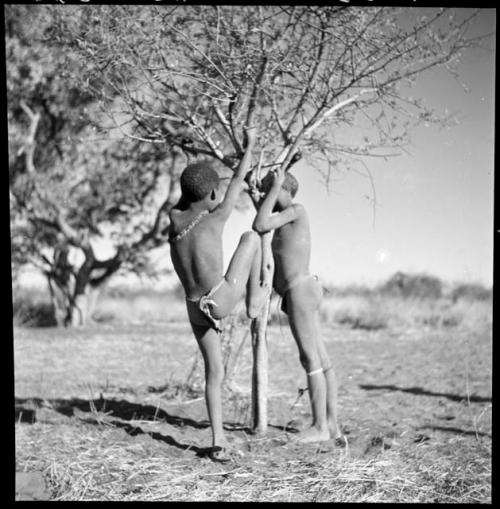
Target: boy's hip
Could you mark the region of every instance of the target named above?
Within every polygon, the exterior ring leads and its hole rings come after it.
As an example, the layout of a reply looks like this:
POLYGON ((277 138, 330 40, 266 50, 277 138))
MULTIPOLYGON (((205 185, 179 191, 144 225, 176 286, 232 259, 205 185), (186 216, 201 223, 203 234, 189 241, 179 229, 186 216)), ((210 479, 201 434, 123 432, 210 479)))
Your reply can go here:
POLYGON ((208 326, 215 329, 217 332, 221 332, 221 319, 215 316, 214 315, 213 306, 217 307, 218 305, 215 299, 215 295, 217 292, 226 282, 223 277, 220 282, 204 295, 199 298, 186 298, 186 302, 188 314, 191 323, 200 326, 208 326))
POLYGON ((323 290, 317 275, 300 275, 289 281, 284 287, 281 293, 282 301, 281 309, 288 314, 289 308, 296 305, 309 307, 314 309, 320 305, 323 295, 323 290))

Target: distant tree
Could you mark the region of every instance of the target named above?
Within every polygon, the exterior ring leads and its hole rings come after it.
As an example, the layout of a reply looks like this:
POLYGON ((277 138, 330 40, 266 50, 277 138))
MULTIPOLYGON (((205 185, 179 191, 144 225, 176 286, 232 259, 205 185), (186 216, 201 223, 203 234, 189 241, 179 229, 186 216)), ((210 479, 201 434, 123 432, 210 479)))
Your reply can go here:
MULTIPOLYGON (((403 150, 412 128, 422 122, 445 122, 420 100, 411 96, 410 88, 421 73, 440 66, 456 76, 455 67, 463 51, 478 44, 482 38, 467 35, 478 12, 428 9, 425 16, 419 10, 375 7, 325 6, 291 6, 171 5, 165 6, 108 6, 71 8, 53 7, 55 39, 78 54, 85 63, 81 76, 85 91, 99 97, 103 112, 124 136, 156 144, 168 143, 193 156, 212 157, 232 169, 241 158, 244 145, 244 126, 257 126, 259 133, 256 151, 257 171, 265 171, 275 165, 287 165, 300 156, 323 172, 327 181, 333 172, 349 168, 371 176, 364 160, 367 156, 389 157, 403 150)), ((256 349, 265 348, 265 312, 252 326, 256 349)), ((255 425, 265 430, 264 416, 255 425)))
POLYGON ((93 95, 83 89, 76 77, 82 71, 78 55, 61 46, 54 47, 51 37, 51 11, 48 7, 7 5, 5 9, 11 227, 12 268, 15 275, 20 266, 28 262, 38 267, 47 277, 58 324, 69 325, 84 324, 92 310, 90 295, 121 267, 137 271, 147 270, 147 250, 164 243, 168 222, 168 211, 178 198, 177 154, 165 146, 159 146, 128 139, 109 140, 105 135, 98 136, 99 112, 93 95), (93 242, 100 238, 111 238, 116 253, 106 259, 97 259, 93 242))

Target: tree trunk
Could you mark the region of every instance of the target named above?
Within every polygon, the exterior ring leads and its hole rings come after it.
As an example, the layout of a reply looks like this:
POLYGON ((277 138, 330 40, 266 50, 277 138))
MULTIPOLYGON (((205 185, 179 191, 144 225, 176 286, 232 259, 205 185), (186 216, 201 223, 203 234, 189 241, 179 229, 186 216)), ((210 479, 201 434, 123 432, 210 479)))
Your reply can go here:
MULTIPOLYGON (((267 331, 267 325, 270 309, 270 299, 263 307, 260 315, 251 321, 251 333, 253 357, 252 384, 252 418, 254 431, 260 434, 264 434, 267 430, 267 404, 268 370, 267 331)), ((271 248, 272 232, 262 235, 262 255, 263 279, 268 285, 272 287, 274 267, 273 258, 271 248)))
POLYGON ((55 319, 58 326, 73 327, 83 326, 88 324, 95 309, 98 296, 104 285, 119 265, 112 260, 105 262, 96 262, 91 246, 84 250, 85 260, 76 273, 68 260, 69 248, 68 244, 62 244, 56 247, 54 255, 54 264, 52 270, 47 273, 51 298, 54 309, 55 319), (106 271, 97 278, 91 278, 96 271, 106 271))
POLYGON ((59 327, 67 326, 71 321, 71 307, 70 300, 68 296, 68 293, 65 288, 60 286, 54 278, 49 275, 47 277, 51 297, 51 301, 54 309, 54 316, 56 324, 59 327))
POLYGON ((68 243, 62 242, 54 248, 54 262, 51 270, 46 273, 48 281, 52 302, 54 309, 55 320, 58 326, 67 326, 71 324, 72 318, 72 299, 75 283, 75 278, 70 264, 68 260, 69 250, 68 243))
POLYGON ((49 276, 48 278, 52 304, 54 308, 54 314, 57 326, 72 327, 76 327, 88 325, 96 308, 97 300, 103 288, 103 284, 97 286, 89 284, 86 285, 84 292, 74 296, 74 290, 72 281, 66 281, 65 285, 60 281, 56 281, 54 278, 49 276))
POLYGON ((92 316, 96 308, 96 303, 104 285, 94 286, 88 284, 85 288, 84 293, 77 295, 74 299, 74 305, 71 312, 72 326, 84 326, 89 324, 92 320, 92 316))

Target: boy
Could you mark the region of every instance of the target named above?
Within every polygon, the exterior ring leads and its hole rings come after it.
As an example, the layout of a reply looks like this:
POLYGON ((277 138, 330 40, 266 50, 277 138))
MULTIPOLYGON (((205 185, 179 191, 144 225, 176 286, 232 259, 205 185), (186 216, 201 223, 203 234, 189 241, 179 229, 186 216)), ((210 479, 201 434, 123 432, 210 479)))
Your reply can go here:
POLYGON ((339 445, 343 445, 344 441, 337 422, 337 386, 335 374, 320 334, 319 309, 322 297, 322 289, 317 277, 309 274, 310 250, 310 230, 307 215, 303 205, 291 203, 299 187, 296 179, 289 173, 280 169, 268 173, 262 182, 260 188, 266 195, 262 201, 253 225, 254 230, 261 234, 274 230, 272 247, 275 269, 273 285, 276 291, 282 298, 282 310, 288 315, 291 330, 299 350, 301 363, 306 371, 313 419, 311 427, 297 434, 297 440, 304 443, 327 440, 334 437, 339 445))
POLYGON ((222 201, 219 186, 219 176, 208 163, 198 163, 187 166, 181 176, 182 197, 170 213, 171 224, 169 233, 170 251, 173 265, 186 293, 186 303, 189 320, 203 357, 205 366, 205 396, 212 432, 212 447, 208 456, 215 461, 225 462, 230 460, 229 448, 223 432, 221 393, 221 385, 224 373, 220 342, 220 320, 230 314, 236 304, 246 291, 247 314, 251 318, 255 317, 270 295, 271 289, 261 285, 261 243, 259 235, 252 231, 243 234, 225 275, 223 273, 222 235, 224 226, 239 197, 244 185, 244 178, 249 168, 255 137, 253 131, 247 130, 247 147, 240 164, 234 173, 222 201))

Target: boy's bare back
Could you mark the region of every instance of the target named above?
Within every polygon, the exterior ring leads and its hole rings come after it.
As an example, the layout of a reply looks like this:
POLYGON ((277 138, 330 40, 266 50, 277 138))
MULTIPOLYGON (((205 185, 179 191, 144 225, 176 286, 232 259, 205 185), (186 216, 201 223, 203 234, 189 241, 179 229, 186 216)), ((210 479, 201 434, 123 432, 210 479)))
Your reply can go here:
MULTIPOLYGON (((220 281, 223 271, 222 235, 225 221, 222 215, 216 209, 203 216, 193 228, 197 230, 195 235, 187 235, 180 241, 171 244, 171 257, 174 268, 184 288, 188 298, 197 298, 206 293, 220 281)), ((173 210, 171 214, 172 230, 177 235, 198 216, 190 211, 173 210)))

